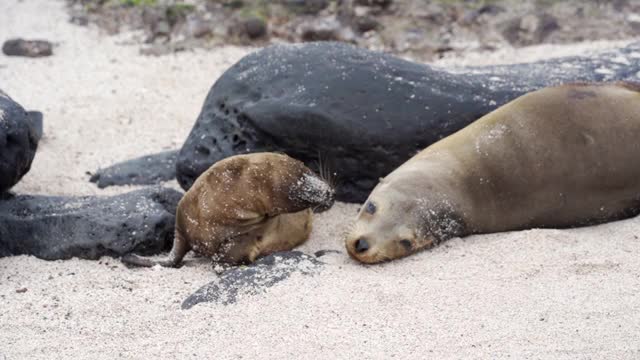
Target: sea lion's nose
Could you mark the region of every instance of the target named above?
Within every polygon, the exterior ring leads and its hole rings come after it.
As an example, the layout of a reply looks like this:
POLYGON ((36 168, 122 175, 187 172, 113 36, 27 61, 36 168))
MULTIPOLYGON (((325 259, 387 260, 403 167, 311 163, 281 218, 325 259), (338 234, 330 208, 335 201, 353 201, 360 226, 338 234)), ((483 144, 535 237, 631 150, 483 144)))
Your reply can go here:
POLYGON ((361 253, 366 251, 369 249, 369 245, 365 238, 361 238, 356 241, 355 248, 356 252, 361 253))

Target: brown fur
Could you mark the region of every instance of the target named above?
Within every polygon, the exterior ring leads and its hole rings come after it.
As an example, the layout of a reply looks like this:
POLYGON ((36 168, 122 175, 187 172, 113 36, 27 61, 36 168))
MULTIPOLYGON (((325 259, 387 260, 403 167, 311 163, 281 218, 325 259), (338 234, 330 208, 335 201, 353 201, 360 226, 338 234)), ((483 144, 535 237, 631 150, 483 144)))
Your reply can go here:
POLYGON ((363 207, 346 242, 348 253, 359 261, 370 263, 403 257, 452 237, 542 227, 561 228, 601 223, 636 215, 640 209, 640 95, 633 85, 617 84, 567 85, 543 89, 525 95, 499 108, 456 133, 428 147, 387 176, 373 191, 368 200, 374 203, 377 210, 372 215, 363 207), (355 242, 365 238, 370 249, 358 253, 355 242))
POLYGON ((168 259, 157 262, 131 255, 123 258, 124 262, 140 266, 151 266, 158 264, 165 266, 177 266, 189 250, 233 264, 252 262, 258 257, 274 252, 293 248, 306 240, 311 232, 312 213, 310 209, 319 206, 327 207, 333 203, 333 190, 301 162, 285 155, 272 153, 258 153, 230 157, 216 163, 199 177, 179 202, 176 215, 176 232, 173 248, 168 259))

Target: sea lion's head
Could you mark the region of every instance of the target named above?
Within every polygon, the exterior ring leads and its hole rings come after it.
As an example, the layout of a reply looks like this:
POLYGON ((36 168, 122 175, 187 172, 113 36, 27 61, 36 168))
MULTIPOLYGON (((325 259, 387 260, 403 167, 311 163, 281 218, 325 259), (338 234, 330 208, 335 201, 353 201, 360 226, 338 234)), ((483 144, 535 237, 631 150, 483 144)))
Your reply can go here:
POLYGON ((363 263, 376 263, 395 259, 407 256, 425 248, 429 248, 451 237, 460 235, 464 228, 462 220, 456 216, 448 199, 435 189, 431 194, 417 194, 414 184, 410 182, 382 180, 380 184, 375 188, 360 210, 352 229, 346 239, 346 249, 351 257, 363 263))
POLYGON ((320 176, 316 174, 301 161, 284 154, 271 152, 264 152, 232 156, 219 162, 212 167, 213 171, 211 176, 212 188, 220 193, 220 198, 216 200, 219 208, 222 203, 228 202, 227 208, 243 209, 242 221, 247 220, 247 216, 270 217, 285 213, 292 213, 301 211, 305 209, 325 210, 333 206, 335 193, 334 188, 320 176))
POLYGON ((299 210, 310 208, 315 212, 320 212, 325 211, 332 207, 335 201, 335 192, 331 183, 315 173, 301 162, 290 157, 288 166, 293 176, 287 192, 288 198, 295 206, 299 210))

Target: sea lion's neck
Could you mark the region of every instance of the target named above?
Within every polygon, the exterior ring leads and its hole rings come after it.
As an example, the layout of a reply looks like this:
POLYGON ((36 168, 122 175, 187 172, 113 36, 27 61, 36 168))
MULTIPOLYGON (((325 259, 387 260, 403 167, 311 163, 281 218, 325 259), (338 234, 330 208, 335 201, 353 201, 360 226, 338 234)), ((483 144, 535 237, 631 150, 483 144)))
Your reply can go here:
POLYGON ((425 196, 435 193, 442 193, 449 197, 454 198, 465 195, 460 191, 465 190, 460 186, 464 184, 465 172, 464 166, 454 154, 446 151, 439 151, 427 152, 425 150, 414 157, 392 173, 399 181, 407 181, 425 196))
POLYGON ((389 186, 405 194, 409 194, 416 203, 416 210, 418 214, 430 228, 431 233, 439 236, 439 241, 444 241, 451 237, 468 235, 474 232, 474 221, 468 222, 468 215, 473 209, 473 203, 466 191, 466 179, 463 166, 452 154, 443 152, 428 154, 420 154, 414 157, 391 174, 383 181, 388 182, 389 186), (438 224, 443 228, 437 229, 438 224), (456 226, 452 226, 455 221, 456 226))
POLYGON ((505 196, 506 189, 494 180, 495 176, 492 172, 493 168, 484 166, 475 155, 474 150, 467 144, 460 144, 452 149, 434 148, 429 148, 416 156, 418 160, 422 162, 424 171, 430 173, 429 177, 437 179, 439 188, 447 190, 451 197, 455 199, 460 213, 466 222, 469 233, 486 233, 509 225, 509 216, 505 215, 504 208, 508 202, 502 201, 505 196))

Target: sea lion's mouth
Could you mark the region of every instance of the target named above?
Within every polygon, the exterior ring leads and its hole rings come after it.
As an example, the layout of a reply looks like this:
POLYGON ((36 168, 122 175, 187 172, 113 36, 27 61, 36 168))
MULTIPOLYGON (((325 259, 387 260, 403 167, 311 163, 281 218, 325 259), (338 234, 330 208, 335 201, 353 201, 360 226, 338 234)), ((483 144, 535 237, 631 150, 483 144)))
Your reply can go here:
POLYGON ((313 208, 313 212, 316 213, 320 213, 324 212, 328 210, 334 205, 335 201, 334 197, 332 195, 331 197, 328 201, 322 202, 324 203, 319 204, 313 208))

